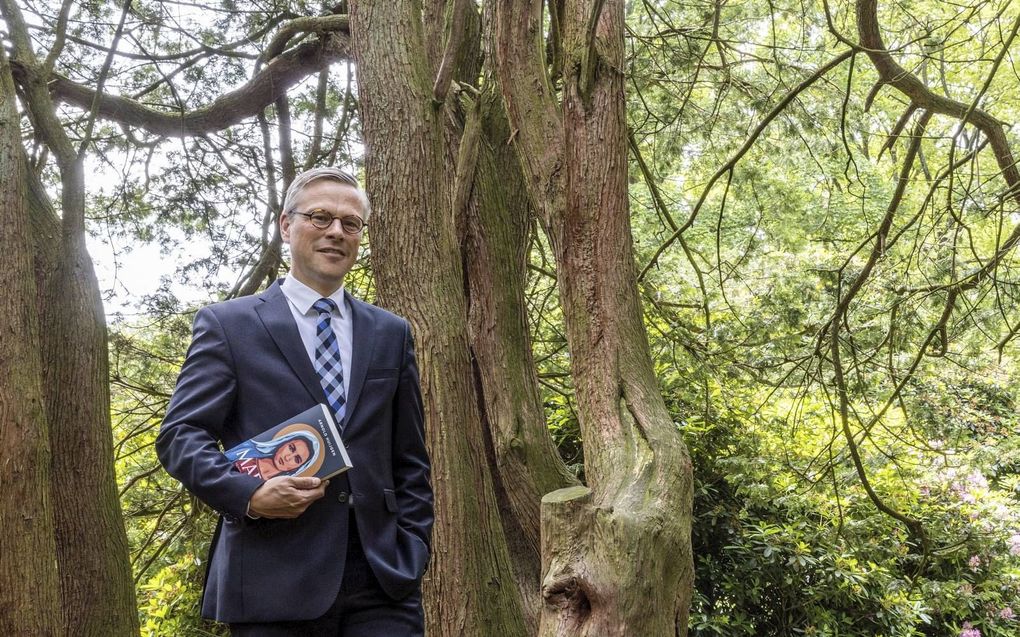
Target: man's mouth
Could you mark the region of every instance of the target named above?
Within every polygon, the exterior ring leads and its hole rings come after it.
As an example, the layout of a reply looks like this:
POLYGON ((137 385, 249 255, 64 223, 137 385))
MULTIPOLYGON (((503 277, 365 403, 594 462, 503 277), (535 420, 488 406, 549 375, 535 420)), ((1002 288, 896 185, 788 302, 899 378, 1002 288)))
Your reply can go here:
POLYGON ((338 248, 331 248, 327 247, 325 248, 320 248, 316 251, 323 253, 342 257, 346 255, 338 248))

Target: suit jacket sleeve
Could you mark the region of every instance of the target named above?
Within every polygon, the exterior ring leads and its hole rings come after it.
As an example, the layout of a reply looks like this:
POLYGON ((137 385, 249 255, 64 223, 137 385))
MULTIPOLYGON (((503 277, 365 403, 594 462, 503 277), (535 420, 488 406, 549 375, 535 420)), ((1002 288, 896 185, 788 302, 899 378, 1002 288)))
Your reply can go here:
POLYGON ((430 465, 425 443, 423 405, 420 391, 419 376, 410 327, 405 321, 404 346, 404 358, 400 373, 394 408, 395 428, 393 442, 393 465, 395 488, 399 513, 398 525, 422 541, 428 548, 431 544, 431 531, 434 517, 433 506, 433 493, 430 481, 430 465))
POLYGON ((168 472, 205 503, 225 515, 240 518, 246 515, 250 497, 263 481, 234 470, 231 463, 223 454, 218 443, 223 440, 225 428, 230 421, 237 390, 236 375, 229 345, 222 326, 211 308, 203 308, 195 316, 192 342, 156 442, 156 448, 159 459, 168 472))

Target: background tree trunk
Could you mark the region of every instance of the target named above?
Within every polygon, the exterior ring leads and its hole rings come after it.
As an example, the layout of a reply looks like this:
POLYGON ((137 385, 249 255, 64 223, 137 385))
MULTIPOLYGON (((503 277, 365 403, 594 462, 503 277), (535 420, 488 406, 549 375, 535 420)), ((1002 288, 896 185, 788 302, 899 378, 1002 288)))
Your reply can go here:
POLYGON ((623 82, 623 1, 568 3, 563 19, 562 117, 555 103, 542 58, 541 2, 500 5, 497 30, 500 82, 514 128, 520 130, 515 142, 529 175, 528 184, 533 204, 543 213, 554 252, 585 451, 586 475, 590 489, 573 488, 547 495, 543 502, 543 607, 540 635, 686 635, 693 571, 690 543, 692 472, 689 457, 660 394, 650 359, 638 293, 629 222, 623 82))
MULTIPOLYGON (((61 237, 50 224, 51 236, 39 238, 52 245, 36 250, 39 280, 45 398, 49 435, 55 450, 51 459, 51 498, 54 508, 55 533, 64 629, 67 635, 132 635, 138 632, 134 585, 128 555, 128 546, 116 484, 110 417, 108 356, 105 318, 92 262, 86 250, 84 236, 61 237)), ((51 223, 59 223, 52 211, 36 198, 31 214, 49 218, 51 223)), ((64 180, 64 190, 75 185, 64 180)))
POLYGON ((33 256, 34 295, 22 297, 20 303, 34 303, 38 318, 37 339, 15 330, 12 340, 25 338, 36 347, 41 369, 43 419, 37 424, 47 428, 50 447, 48 479, 32 486, 49 492, 53 522, 53 551, 45 557, 58 568, 60 610, 57 615, 62 635, 129 635, 138 633, 137 608, 113 465, 106 327, 98 285, 85 244, 85 196, 83 156, 72 145, 56 116, 47 88, 48 74, 36 60, 18 7, 6 1, 2 6, 20 69, 19 81, 37 134, 56 155, 61 175, 61 213, 58 217, 34 172, 23 170, 21 182, 25 198, 25 220, 32 228, 21 250, 30 249, 33 256))
POLYGON ((40 355, 40 335, 36 287, 26 185, 26 162, 21 144, 20 121, 15 102, 15 92, 5 51, 0 50, 0 164, 6 174, 0 182, 0 206, 5 212, 4 232, 0 232, 0 283, 4 291, 0 299, 0 415, 0 551, 5 558, 0 573, 0 633, 7 635, 25 634, 48 636, 60 633, 60 611, 59 580, 55 560, 53 505, 48 487, 50 483, 50 446, 43 396, 43 362, 40 355))
POLYGON ((358 67, 359 93, 366 149, 366 184, 375 211, 372 220, 372 259, 380 302, 409 319, 416 335, 436 499, 436 519, 432 563, 424 581, 426 617, 430 631, 440 635, 524 635, 525 631, 518 592, 514 581, 488 466, 482 423, 469 353, 464 278, 450 188, 454 175, 444 129, 445 108, 432 102, 433 79, 424 41, 422 18, 413 2, 351 2, 351 34, 358 67))

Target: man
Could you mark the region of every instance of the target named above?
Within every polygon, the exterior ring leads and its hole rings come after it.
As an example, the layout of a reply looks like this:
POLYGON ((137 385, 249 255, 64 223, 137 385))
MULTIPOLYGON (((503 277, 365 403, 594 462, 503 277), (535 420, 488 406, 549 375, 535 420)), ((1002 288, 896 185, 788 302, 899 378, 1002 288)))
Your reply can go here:
POLYGON ((404 319, 351 297, 343 288, 343 279, 354 263, 370 208, 354 177, 330 167, 300 173, 289 187, 279 221, 282 236, 291 248, 291 272, 261 295, 206 306, 195 315, 193 340, 157 440, 157 452, 166 470, 222 516, 211 548, 202 609, 204 616, 231 624, 232 635, 325 635, 349 637, 423 635, 420 581, 429 560, 433 509, 418 376, 409 325, 404 319), (327 404, 334 413, 353 466, 349 471, 326 482, 310 477, 275 476, 266 481, 236 470, 220 449, 234 446, 318 403, 327 404))

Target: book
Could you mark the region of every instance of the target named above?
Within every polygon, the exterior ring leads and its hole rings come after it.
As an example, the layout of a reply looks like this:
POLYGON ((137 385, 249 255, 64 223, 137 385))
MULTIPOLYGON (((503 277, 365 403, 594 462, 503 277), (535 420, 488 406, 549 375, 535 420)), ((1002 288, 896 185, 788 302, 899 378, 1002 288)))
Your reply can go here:
POLYGON ((351 461, 344 446, 331 413, 326 405, 319 404, 224 452, 225 456, 234 463, 234 467, 243 473, 266 480, 279 475, 330 478, 351 468, 351 461))

